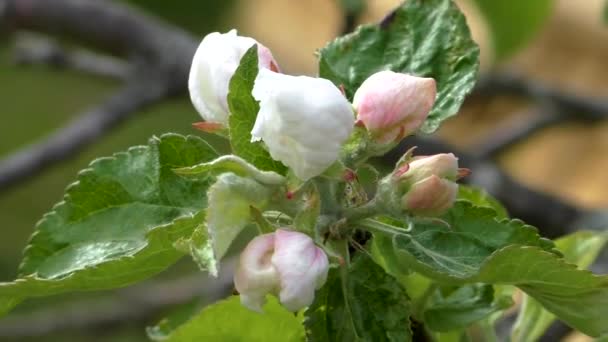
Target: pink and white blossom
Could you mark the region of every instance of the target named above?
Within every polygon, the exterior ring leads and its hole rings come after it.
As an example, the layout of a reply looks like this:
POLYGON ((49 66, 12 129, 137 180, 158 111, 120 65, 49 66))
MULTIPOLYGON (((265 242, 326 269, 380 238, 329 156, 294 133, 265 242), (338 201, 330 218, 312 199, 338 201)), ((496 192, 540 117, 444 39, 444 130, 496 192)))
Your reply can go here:
POLYGON ((303 76, 290 76, 261 69, 255 82, 252 94, 260 103, 260 109, 255 124, 251 133, 253 141, 263 140, 272 158, 280 161, 291 168, 297 177, 303 180, 307 180, 322 173, 337 160, 343 142, 348 138, 354 127, 354 115, 353 108, 337 87, 326 79, 303 76))
POLYGON ((381 71, 372 75, 364 81, 354 95, 353 105, 357 111, 357 120, 365 126, 377 143, 386 144, 397 142, 404 137, 413 133, 424 123, 434 103, 436 95, 436 84, 434 79, 418 77, 406 74, 389 71, 381 71))
POLYGON ((252 240, 241 254, 234 278, 235 286, 240 295, 242 304, 253 310, 261 311, 267 294, 277 295, 282 305, 290 311, 297 311, 313 303, 315 290, 321 287, 326 282, 329 264, 327 256, 324 251, 315 245, 313 240, 307 234, 281 229, 271 233, 258 236, 252 240))
POLYGON ((207 35, 200 44, 193 58, 192 65, 190 71, 188 85, 191 99, 193 104, 204 120, 227 125, 229 113, 227 98, 230 81, 240 63, 241 59, 248 49, 257 43, 258 49, 259 68, 279 70, 270 50, 252 38, 237 35, 237 31, 233 29, 225 34, 214 32, 207 35))

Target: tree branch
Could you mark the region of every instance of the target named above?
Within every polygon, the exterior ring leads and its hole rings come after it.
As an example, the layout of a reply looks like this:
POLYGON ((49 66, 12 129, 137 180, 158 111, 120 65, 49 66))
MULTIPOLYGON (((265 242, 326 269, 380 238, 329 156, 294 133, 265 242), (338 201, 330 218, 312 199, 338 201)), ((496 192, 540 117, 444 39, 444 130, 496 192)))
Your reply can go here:
POLYGON ((541 106, 537 113, 528 112, 526 117, 531 116, 532 118, 526 121, 519 121, 498 127, 487 134, 488 138, 478 144, 472 152, 478 159, 492 158, 514 145, 524 140, 544 128, 557 124, 563 120, 565 115, 555 114, 554 106, 548 105, 541 106))
POLYGON ((142 79, 142 84, 129 84, 120 89, 113 95, 100 105, 84 113, 70 122, 66 126, 59 129, 48 137, 23 148, 17 151, 0 161, 0 191, 3 191, 41 172, 46 168, 60 161, 66 160, 97 140, 113 128, 138 111, 153 103, 157 102, 166 95, 166 90, 161 83, 150 81, 144 83, 142 79))
POLYGON ((18 35, 13 59, 15 64, 20 65, 27 65, 40 64, 49 66, 60 69, 70 69, 93 75, 123 80, 126 80, 129 76, 132 68, 130 64, 118 58, 114 57, 97 54, 84 50, 78 50, 68 51, 52 40, 28 35, 18 35))
POLYGON ((595 98, 582 96, 565 92, 525 78, 516 74, 503 72, 504 73, 493 73, 486 75, 478 82, 473 95, 490 96, 503 95, 508 94, 520 96, 552 104, 564 118, 568 117, 573 119, 593 121, 608 119, 608 99, 595 98))

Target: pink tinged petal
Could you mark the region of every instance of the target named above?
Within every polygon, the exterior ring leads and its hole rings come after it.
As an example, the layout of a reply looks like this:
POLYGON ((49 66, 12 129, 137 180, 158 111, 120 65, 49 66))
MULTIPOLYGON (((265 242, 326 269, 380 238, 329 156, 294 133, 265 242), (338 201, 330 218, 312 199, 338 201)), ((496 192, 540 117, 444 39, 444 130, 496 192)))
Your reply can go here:
POLYGON ((431 78, 425 78, 389 71, 382 71, 374 74, 364 81, 355 94, 353 104, 358 113, 358 118, 376 139, 380 143, 389 143, 402 138, 415 132, 425 121, 434 103, 436 95, 436 82, 431 78))
POLYGON ((315 245, 312 239, 308 236, 302 233, 278 229, 275 233, 275 252, 272 258, 272 263, 279 274, 280 282, 281 283, 279 297, 282 305, 291 311, 297 311, 313 303, 315 290, 319 288, 326 282, 329 264, 326 253, 315 245))
POLYGON ((268 48, 249 37, 238 36, 236 30, 232 30, 224 34, 217 32, 208 34, 203 40, 195 53, 190 71, 188 85, 191 99, 194 106, 203 118, 207 121, 212 121, 227 125, 229 113, 227 99, 229 83, 240 62, 241 58, 252 45, 258 44, 259 69, 266 68, 278 69, 277 64, 268 48))
POLYGON ((275 242, 275 234, 264 234, 257 237, 250 241, 246 248, 241 253, 238 266, 234 276, 235 287, 240 294, 242 304, 250 309, 261 312, 263 304, 265 303, 265 296, 270 293, 277 293, 280 282, 279 275, 272 262, 272 255, 275 242))
POLYGON ((445 153, 441 154, 438 154, 426 157, 418 158, 409 163, 411 164, 409 170, 401 176, 410 178, 414 181, 418 181, 426 178, 432 175, 436 175, 441 178, 446 178, 452 180, 456 180, 458 173, 458 158, 452 153, 445 153))
POLYGON ((425 179, 414 184, 409 191, 402 198, 402 205, 407 210, 415 214, 425 216, 436 216, 440 215, 450 208, 456 199, 458 191, 458 187, 457 183, 444 179, 440 179, 437 175, 433 175, 425 179))
POLYGON ((328 80, 303 76, 292 76, 276 73, 262 68, 257 76, 252 94, 260 103, 260 109, 251 133, 253 141, 263 140, 272 158, 280 161, 291 168, 299 179, 306 180, 322 173, 338 158, 341 145, 351 133, 354 125, 354 117, 352 107, 336 87, 328 80))

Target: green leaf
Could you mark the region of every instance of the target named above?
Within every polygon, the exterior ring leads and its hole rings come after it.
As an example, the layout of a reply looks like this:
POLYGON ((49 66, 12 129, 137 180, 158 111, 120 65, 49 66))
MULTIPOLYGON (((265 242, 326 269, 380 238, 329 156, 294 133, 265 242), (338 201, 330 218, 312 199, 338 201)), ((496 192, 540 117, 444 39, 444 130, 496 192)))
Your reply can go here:
POLYGON ((496 312, 501 311, 513 305, 513 303, 510 297, 504 297, 494 298, 494 291, 492 285, 478 284, 472 284, 453 288, 449 287, 437 290, 431 298, 424 312, 424 323, 429 329, 440 332, 448 332, 454 330, 465 328, 471 324, 487 317, 496 312))
POLYGON ((230 135, 230 139, 233 153, 245 159, 259 169, 269 171, 275 171, 281 174, 285 174, 286 167, 278 161, 273 160, 263 146, 261 142, 251 142, 251 134, 259 109, 259 105, 252 94, 254 83, 258 73, 258 62, 257 45, 253 45, 245 54, 242 58, 239 66, 235 72, 229 84, 229 92, 227 98, 230 111, 229 121, 230 135))
POLYGON ((273 193, 271 188, 265 186, 251 179, 240 177, 232 173, 224 173, 219 176, 216 182, 210 187, 208 195, 209 205, 207 211, 207 224, 214 254, 214 259, 218 261, 225 255, 233 241, 246 226, 252 221, 251 214, 251 206, 261 210, 267 205, 273 193))
POLYGON ((344 85, 347 95, 351 100, 354 93, 365 79, 374 73, 383 70, 388 70, 435 78, 438 92, 435 104, 421 131, 425 133, 432 133, 438 128, 441 122, 457 113, 465 97, 472 89, 477 77, 479 62, 479 49, 471 37, 465 18, 456 5, 450 0, 407 0, 378 25, 369 25, 361 26, 353 33, 336 39, 320 50, 319 73, 321 77, 329 79, 337 85, 344 85))
POLYGON ((189 302, 182 304, 171 310, 169 314, 155 325, 146 327, 146 333, 151 340, 156 341, 163 341, 167 339, 171 333, 195 316, 199 313, 203 305, 201 298, 196 298, 189 302))
POLYGON ((587 271, 579 270, 574 265, 566 263, 555 255, 533 247, 509 246, 494 254, 483 266, 475 280, 481 282, 507 284, 514 284, 539 302, 546 309, 574 328, 588 335, 596 337, 608 333, 608 326, 604 320, 608 315, 608 276, 596 276, 587 271))
POLYGON ((74 248, 67 252, 63 252, 60 258, 66 261, 78 260, 78 255, 83 255, 82 263, 87 265, 70 270, 60 277, 46 278, 34 275, 28 275, 8 283, 0 283, 0 316, 5 314, 20 302, 27 298, 53 295, 66 292, 110 289, 125 286, 143 280, 161 272, 181 258, 184 254, 173 247, 173 243, 179 239, 192 233, 194 229, 203 223, 205 213, 201 211, 197 215, 177 219, 172 223, 154 228, 147 233, 143 241, 131 244, 127 249, 128 242, 119 241, 84 245, 79 248, 74 248))
POLYGON ((170 170, 176 167, 189 166, 213 159, 218 155, 208 144, 198 138, 169 134, 159 138, 153 137, 147 146, 139 146, 109 158, 98 159, 79 174, 77 182, 68 187, 64 200, 55 206, 39 223, 26 251, 20 270, 20 278, 14 282, 0 284, 0 312, 4 313, 23 298, 48 295, 68 291, 103 289, 121 286, 144 279, 161 271, 176 261, 183 253, 174 250, 172 244, 180 238, 187 236, 202 222, 202 210, 206 205, 205 192, 208 186, 208 180, 189 181, 176 175, 170 170))
MULTIPOLYGON (((597 277, 586 271, 579 270, 573 265, 565 263, 554 253, 547 252, 538 247, 511 245, 503 248, 494 253, 476 268, 469 265, 470 269, 465 273, 447 273, 443 271, 437 272, 429 265, 411 258, 401 247, 401 240, 395 239, 395 246, 398 250, 396 254, 402 254, 410 267, 436 280, 452 283, 472 283, 477 282, 495 284, 515 285, 539 302, 549 311, 571 326, 591 336, 597 336, 608 333, 608 327, 605 323, 605 317, 608 317, 608 276, 597 277)), ((457 257, 453 256, 446 258, 444 254, 433 255, 442 263, 458 265, 467 263, 466 257, 457 257)), ((453 249, 458 250, 460 246, 456 245, 453 249)))
POLYGON ((480 268, 492 254, 499 249, 514 244, 540 247, 550 251, 553 247, 553 242, 540 237, 536 229, 516 219, 512 220, 507 219, 497 220, 495 211, 489 208, 476 207, 466 201, 457 201, 452 209, 440 219, 418 220, 408 234, 396 234, 393 238, 393 243, 396 255, 404 262, 411 267, 417 266, 415 270, 430 278, 448 280, 455 279, 466 279, 475 276, 480 268))
POLYGON ((409 275, 410 271, 404 263, 396 256, 394 248, 392 246, 393 241, 391 235, 379 234, 374 234, 370 247, 371 258, 389 274, 401 281, 404 277, 409 275))
POLYGON ((484 16, 492 34, 493 45, 496 59, 503 59, 524 46, 542 27, 542 26, 551 13, 554 1, 552 0, 533 0, 535 1, 523 0, 497 1, 492 0, 474 0, 484 16))
MULTIPOLYGON (((556 240, 556 246, 564 255, 564 259, 568 262, 577 264, 579 268, 584 269, 590 266, 608 241, 608 234, 586 231, 580 231, 556 240)), ((511 337, 513 341, 525 342, 539 339, 554 321, 556 317, 541 306, 539 302, 528 296, 524 295, 519 315, 513 329, 511 337)))
POLYGON ((496 211, 496 219, 504 219, 509 217, 507 210, 504 208, 500 202, 490 195, 483 189, 478 187, 473 186, 459 185, 458 199, 468 201, 474 205, 480 207, 485 207, 490 208, 496 211))
POLYGON ((386 273, 366 255, 360 255, 355 260, 348 274, 348 278, 344 285, 337 269, 332 269, 327 282, 316 294, 315 300, 305 313, 306 317, 305 323, 308 337, 310 341, 349 341, 410 341, 412 336, 409 326, 409 301, 404 289, 397 282, 394 278, 386 273))
POLYGON ((237 156, 231 155, 224 155, 210 162, 199 164, 191 167, 175 169, 174 172, 182 176, 192 179, 196 179, 208 177, 211 172, 215 174, 230 172, 242 177, 249 177, 263 184, 274 185, 278 185, 286 183, 286 178, 272 171, 260 171, 254 166, 237 156))
POLYGON ((279 342, 302 341, 304 336, 304 330, 301 324, 302 318, 294 315, 282 307, 274 297, 269 297, 263 313, 254 312, 242 306, 238 296, 233 296, 228 299, 221 301, 203 309, 200 314, 174 331, 165 341, 172 342, 213 341, 251 341, 270 342, 275 341, 279 342))

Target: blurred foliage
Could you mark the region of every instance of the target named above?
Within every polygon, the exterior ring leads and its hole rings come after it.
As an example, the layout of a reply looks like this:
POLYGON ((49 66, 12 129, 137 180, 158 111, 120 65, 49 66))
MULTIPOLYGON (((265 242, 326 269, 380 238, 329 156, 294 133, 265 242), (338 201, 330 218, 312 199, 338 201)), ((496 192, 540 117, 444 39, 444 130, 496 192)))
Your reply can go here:
MULTIPOLYGON (((3 220, 5 233, 0 248, 0 280, 11 280, 15 278, 17 265, 22 250, 37 221, 60 199, 66 186, 75 179, 76 173, 96 157, 110 155, 134 145, 145 144, 150 136, 170 132, 189 134, 199 134, 189 125, 200 118, 186 97, 166 102, 134 115, 135 119, 128 121, 71 160, 52 167, 25 184, 0 194, 0 216, 3 220)), ((109 96, 118 83, 110 80, 65 70, 54 70, 41 66, 19 68, 11 67, 11 46, 0 46, 0 91, 3 95, 2 105, 5 121, 0 127, 0 156, 4 156, 13 151, 45 136, 82 112, 109 96)), ((208 31, 221 29, 223 13, 231 8, 235 1, 213 0, 206 1, 186 0, 177 3, 160 0, 129 0, 134 4, 141 7, 148 13, 156 15, 201 35, 208 31)), ((224 144, 219 139, 211 138, 217 144, 224 144)))
POLYGON ((223 30, 227 28, 222 26, 222 15, 218 15, 229 11, 237 2, 237 0, 182 0, 178 1, 156 0, 119 0, 123 2, 127 2, 140 8, 148 13, 152 13, 182 28, 190 31, 196 34, 201 35, 211 31, 223 30))
POLYGON ((524 46, 539 30, 550 14, 553 4, 553 0, 515 0, 507 1, 485 0, 474 0, 485 17, 491 32, 496 59, 500 60, 505 58, 524 46))
MULTIPOLYGON (((145 144, 150 136, 170 132, 189 134, 200 134, 191 128, 190 124, 200 119, 187 98, 183 97, 144 110, 72 159, 52 167, 25 183, 8 191, 0 193, 0 217, 3 221, 3 236, 0 246, 0 282, 15 279, 22 251, 37 221, 61 198, 66 186, 75 180, 76 174, 92 160, 100 156, 106 156, 134 145, 145 144)), ((0 88, 4 121, 0 128, 0 158, 45 136, 112 94, 119 82, 71 71, 51 69, 41 66, 15 68, 11 64, 12 53, 11 46, 2 44, 0 50, 0 88)), ((141 7, 146 13, 158 16, 201 37, 208 31, 224 30, 225 14, 235 4, 236 0, 183 0, 179 2, 171 2, 163 0, 130 0, 131 4, 141 7)), ((44 337, 20 338, 15 340, 28 341, 147 341, 142 322, 134 321, 109 329, 66 331, 55 333, 44 337)), ((20 311, 34 310, 39 307, 59 307, 79 298, 103 295, 90 293, 56 297, 25 304, 20 311)), ((221 149, 227 149, 226 143, 211 136, 210 141, 221 149)), ((193 266, 189 263, 187 268, 182 267, 175 271, 193 270, 193 266)))

